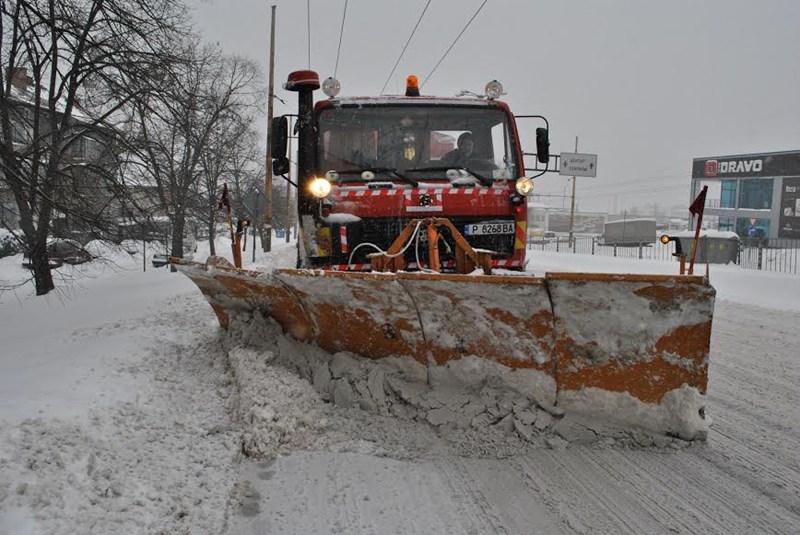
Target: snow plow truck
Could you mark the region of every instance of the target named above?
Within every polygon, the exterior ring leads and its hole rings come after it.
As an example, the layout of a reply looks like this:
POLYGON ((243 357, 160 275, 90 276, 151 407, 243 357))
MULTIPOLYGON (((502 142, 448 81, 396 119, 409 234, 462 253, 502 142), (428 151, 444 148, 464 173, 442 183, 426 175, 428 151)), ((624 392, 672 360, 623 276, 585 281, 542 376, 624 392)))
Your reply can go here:
MULTIPOLYGON (((321 87, 329 98, 314 103, 313 93, 321 84, 315 71, 291 72, 284 88, 298 93, 297 134, 297 209, 299 224, 297 267, 269 271, 247 270, 214 256, 204 264, 176 259, 172 262, 200 288, 225 329, 236 313, 261 313, 275 320, 287 334, 331 352, 346 351, 371 359, 390 357, 410 358, 427 367, 444 367, 466 357, 488 360, 513 372, 537 376, 531 387, 544 389, 549 403, 563 411, 690 440, 706 438, 705 397, 715 291, 705 276, 612 274, 562 272, 535 276, 526 270, 527 197, 533 190, 533 178, 557 167, 558 159, 549 153, 549 123, 539 115, 515 116, 500 98, 503 88, 495 81, 488 83, 485 96, 442 98, 420 96, 415 77, 409 77, 405 96, 338 97, 339 83, 329 78, 321 87), (533 121, 536 152, 523 152, 518 123, 523 119, 533 121), (525 156, 536 161, 535 168, 525 168, 525 156)), ((273 119, 271 145, 274 172, 280 176, 288 171, 286 116, 273 119)))

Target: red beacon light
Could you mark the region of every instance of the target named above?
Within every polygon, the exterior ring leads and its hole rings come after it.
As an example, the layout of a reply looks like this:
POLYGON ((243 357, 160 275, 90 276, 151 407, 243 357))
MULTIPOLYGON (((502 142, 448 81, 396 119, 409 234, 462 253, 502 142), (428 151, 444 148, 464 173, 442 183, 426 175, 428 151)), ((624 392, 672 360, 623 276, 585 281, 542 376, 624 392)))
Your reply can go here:
POLYGON ((408 75, 406 83, 406 91, 405 96, 420 96, 419 88, 419 84, 417 76, 413 75, 408 75))

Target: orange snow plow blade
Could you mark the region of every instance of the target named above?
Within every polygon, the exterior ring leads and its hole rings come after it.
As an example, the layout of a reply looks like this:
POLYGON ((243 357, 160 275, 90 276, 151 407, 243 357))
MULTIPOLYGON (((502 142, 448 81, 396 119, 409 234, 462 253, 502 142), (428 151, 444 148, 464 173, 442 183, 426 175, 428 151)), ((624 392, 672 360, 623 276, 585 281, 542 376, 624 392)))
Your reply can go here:
POLYGON ((548 273, 544 277, 407 273, 363 273, 284 269, 267 272, 240 270, 228 265, 175 261, 177 268, 194 281, 214 309, 222 326, 227 328, 231 313, 259 311, 273 318, 288 333, 299 340, 313 342, 329 352, 348 351, 371 359, 408 356, 427 366, 441 366, 466 356, 476 356, 502 364, 512 370, 536 369, 554 383, 554 404, 569 412, 599 414, 612 420, 623 415, 625 422, 654 431, 692 439, 705 437, 702 394, 706 391, 711 328, 715 291, 701 276, 573 273, 548 273))

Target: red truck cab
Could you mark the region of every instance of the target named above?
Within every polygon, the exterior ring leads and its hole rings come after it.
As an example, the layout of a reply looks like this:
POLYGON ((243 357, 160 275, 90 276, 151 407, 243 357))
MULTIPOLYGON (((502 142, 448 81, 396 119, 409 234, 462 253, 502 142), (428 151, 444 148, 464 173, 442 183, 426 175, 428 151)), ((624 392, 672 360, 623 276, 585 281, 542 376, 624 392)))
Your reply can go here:
MULTIPOLYGON (((513 114, 506 104, 493 98, 433 98, 409 92, 403 96, 329 98, 311 106, 310 91, 319 87, 310 71, 304 71, 290 87, 302 92, 299 125, 300 224, 303 231, 300 256, 308 267, 342 270, 370 270, 370 254, 386 251, 412 219, 446 218, 474 249, 491 252, 492 267, 516 269, 524 268, 527 224, 526 196, 532 189, 532 180, 525 178, 523 155, 513 114), (302 202, 305 189, 312 191, 317 202, 302 202), (529 189, 520 188, 520 181, 528 181, 529 189)), ((429 265, 425 232, 415 233, 402 253, 408 269, 426 269, 429 265)), ((455 241, 449 228, 443 228, 437 239, 441 269, 452 269, 455 264, 455 241)))

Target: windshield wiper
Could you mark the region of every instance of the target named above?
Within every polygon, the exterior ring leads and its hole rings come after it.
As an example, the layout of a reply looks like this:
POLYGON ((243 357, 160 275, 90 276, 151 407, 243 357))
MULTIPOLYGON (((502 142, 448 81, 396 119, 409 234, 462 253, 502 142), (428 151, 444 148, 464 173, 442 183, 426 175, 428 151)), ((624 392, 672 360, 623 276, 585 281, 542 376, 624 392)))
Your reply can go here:
POLYGON ((363 167, 361 168, 356 168, 338 171, 336 171, 339 175, 350 174, 360 174, 366 171, 369 171, 376 174, 381 173, 391 174, 416 188, 418 187, 419 183, 417 180, 406 176, 395 169, 384 167, 363 167))
POLYGON ((439 166, 419 168, 408 169, 407 172, 421 172, 444 171, 452 169, 462 170, 465 171, 479 180, 484 186, 489 187, 493 186, 493 179, 491 179, 467 168, 462 166, 452 165, 448 166, 439 166))

